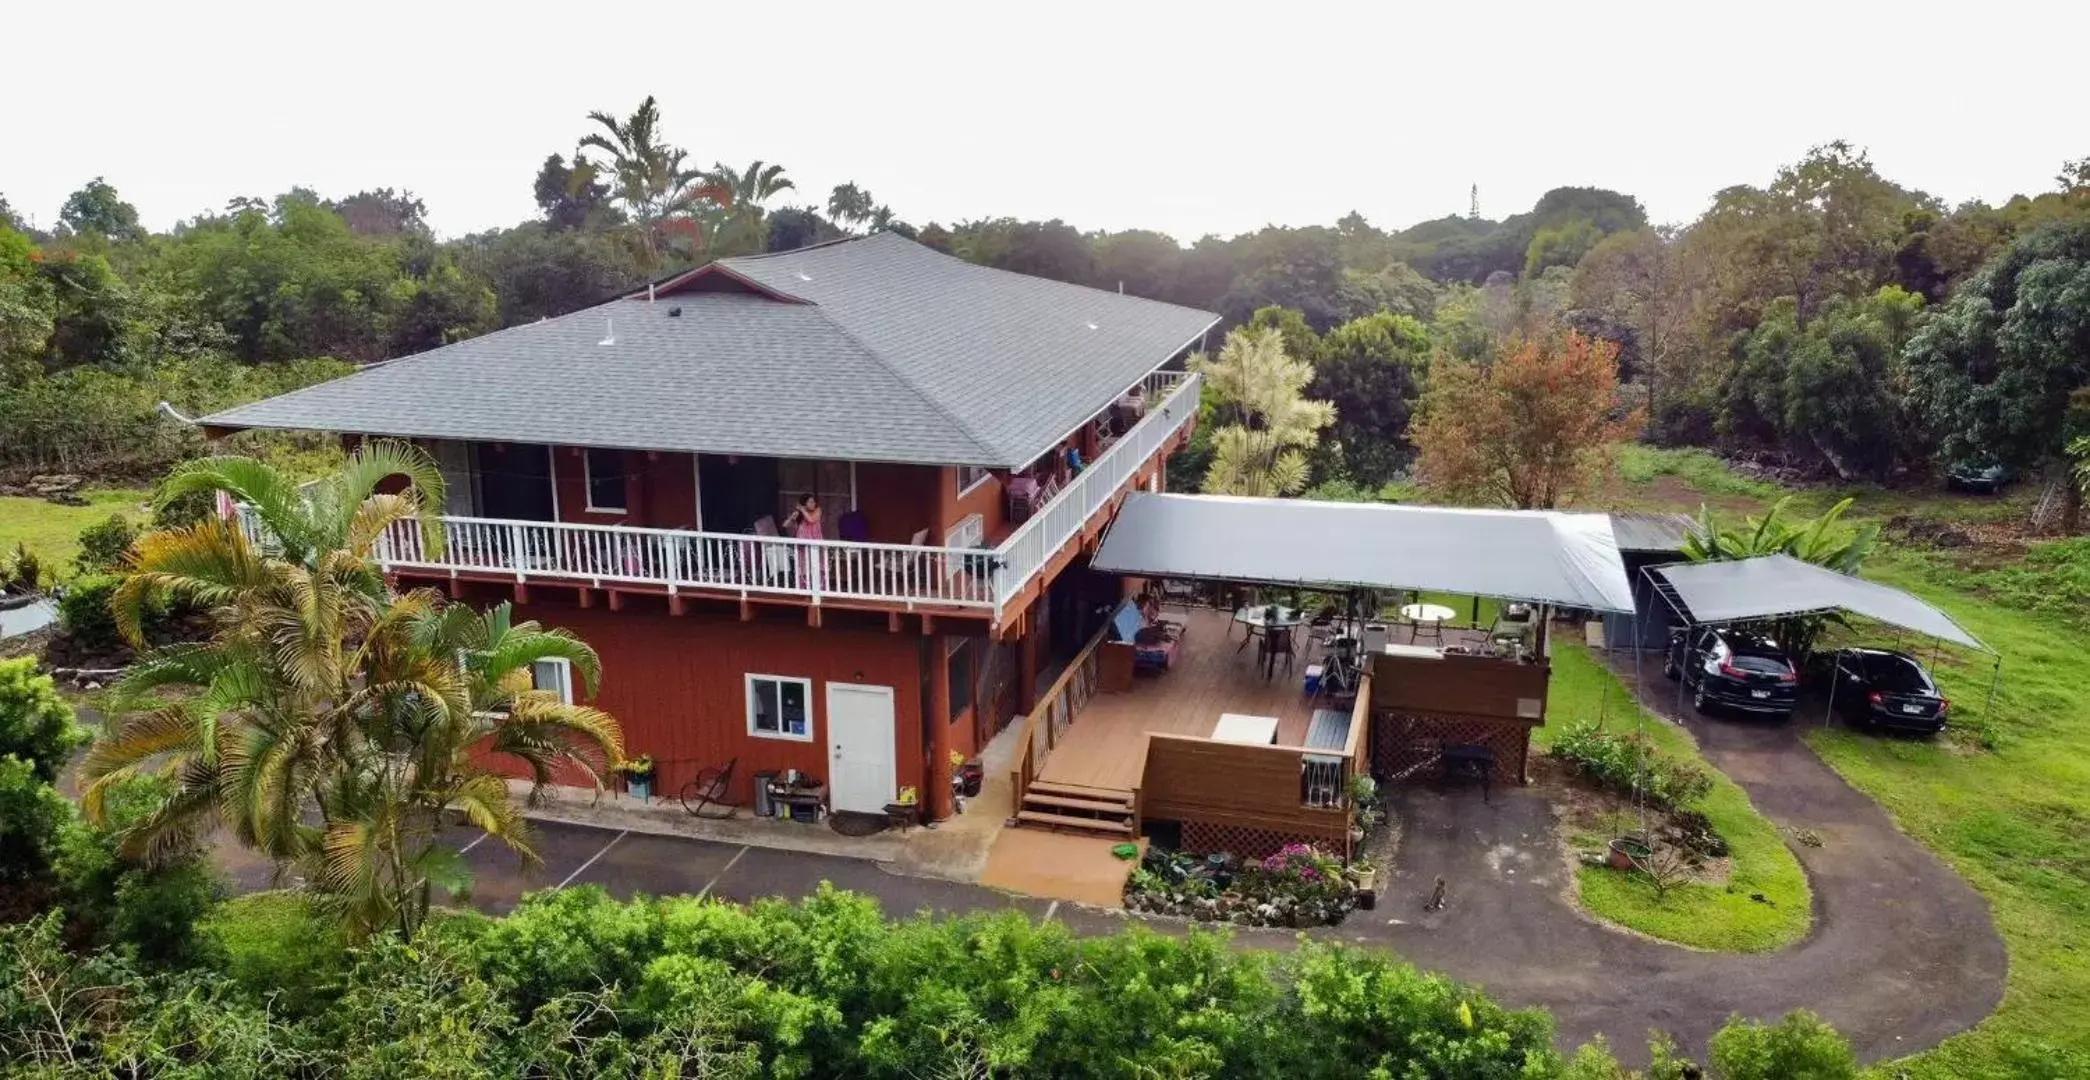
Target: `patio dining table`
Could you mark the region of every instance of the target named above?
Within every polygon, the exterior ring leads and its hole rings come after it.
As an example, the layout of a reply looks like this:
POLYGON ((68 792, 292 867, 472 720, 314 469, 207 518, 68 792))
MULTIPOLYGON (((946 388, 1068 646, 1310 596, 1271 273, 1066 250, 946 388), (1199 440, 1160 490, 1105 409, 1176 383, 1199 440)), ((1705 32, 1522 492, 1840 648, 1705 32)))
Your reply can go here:
POLYGON ((1456 612, 1451 608, 1440 604, 1422 603, 1412 603, 1402 607, 1399 612, 1411 625, 1411 642, 1416 641, 1418 633, 1426 626, 1438 640, 1442 640, 1441 624, 1456 617, 1456 612))
MULTIPOLYGON (((1274 605, 1251 605, 1235 610, 1233 621, 1242 624, 1247 632, 1236 653, 1244 649, 1259 635, 1267 639, 1273 634, 1287 634, 1304 623, 1306 614, 1300 609, 1274 605)), ((1258 651, 1257 660, 1267 679, 1274 674, 1276 652, 1266 646, 1258 651)))

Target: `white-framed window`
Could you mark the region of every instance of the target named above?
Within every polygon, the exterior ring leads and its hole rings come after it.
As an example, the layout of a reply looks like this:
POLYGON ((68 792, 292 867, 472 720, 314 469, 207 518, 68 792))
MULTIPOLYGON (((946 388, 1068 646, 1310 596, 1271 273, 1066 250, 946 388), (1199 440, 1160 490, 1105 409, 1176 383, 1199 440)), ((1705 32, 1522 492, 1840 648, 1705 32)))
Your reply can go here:
POLYGON ((958 489, 960 496, 967 494, 986 482, 992 475, 989 469, 976 466, 959 466, 957 470, 958 489))
POLYGON ((584 474, 588 512, 627 512, 624 453, 618 450, 591 448, 584 451, 584 474))
POLYGON ((974 513, 961 520, 945 534, 945 546, 955 548, 970 548, 979 547, 984 544, 984 517, 980 514, 974 513))
POLYGON ((562 658, 547 658, 534 661, 531 671, 532 682, 535 689, 556 693, 564 703, 570 704, 574 702, 573 672, 570 661, 562 658))
POLYGON ((812 680, 806 678, 752 674, 746 674, 748 730, 750 736, 812 742, 812 680))

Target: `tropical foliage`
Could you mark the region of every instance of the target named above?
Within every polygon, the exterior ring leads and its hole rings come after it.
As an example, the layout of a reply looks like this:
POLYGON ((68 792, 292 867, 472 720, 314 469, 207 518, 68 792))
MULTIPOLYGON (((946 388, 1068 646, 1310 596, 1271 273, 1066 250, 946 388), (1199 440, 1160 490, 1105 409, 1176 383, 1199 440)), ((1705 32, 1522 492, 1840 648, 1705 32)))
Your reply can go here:
POLYGON ((1317 444, 1319 432, 1335 420, 1335 410, 1329 403, 1307 399, 1302 393, 1313 377, 1312 366, 1288 356, 1280 330, 1247 327, 1230 333, 1216 358, 1192 357, 1191 368, 1204 373, 1220 424, 1211 434, 1212 458, 1204 479, 1205 491, 1222 494, 1262 496, 1294 495, 1307 485, 1309 473, 1306 451, 1317 444))
MULTIPOLYGON (((1791 521, 1785 516, 1792 497, 1787 495, 1770 506, 1763 515, 1749 517, 1741 526, 1721 527, 1711 509, 1703 507, 1680 552, 1690 561, 1705 562, 1782 555, 1848 575, 1856 575, 1877 544, 1881 527, 1871 522, 1846 527, 1840 521, 1856 500, 1847 497, 1811 520, 1791 521)), ((1789 616, 1769 621, 1763 628, 1797 658, 1809 656, 1824 627, 1843 623, 1840 614, 1789 616)))
POLYGON ((1638 430, 1638 414, 1622 415, 1617 398, 1617 346, 1569 331, 1504 343, 1498 357, 1489 364, 1443 363, 1434 366, 1414 439, 1420 450, 1417 472, 1425 487, 1441 498, 1524 509, 1548 509, 1566 505, 1597 482, 1609 462, 1612 446, 1638 430))
MULTIPOLYGON (((1588 1080, 1632 1078, 1599 1042, 1569 1058, 1554 1049, 1552 1019, 1538 1010, 1506 1010, 1477 989, 1425 974, 1383 955, 1310 941, 1281 956, 1235 949, 1219 934, 1164 936, 1140 928, 1090 939, 1016 913, 887 923, 871 900, 827 889, 798 905, 766 900, 747 908, 694 898, 612 902, 595 886, 537 894, 501 921, 461 916, 434 924, 410 942, 390 935, 349 951, 275 897, 245 898, 205 924, 222 957, 169 971, 147 972, 119 953, 66 951, 54 917, 0 930, 0 1049, 24 1074, 52 1078, 183 1075, 296 1077, 934 1077, 1376 1076, 1588 1080), (300 968, 253 962, 277 954, 300 957, 300 968)), ((1848 1045, 1816 1018, 1801 1013, 1774 1025, 1734 1024, 1714 1040, 1712 1075, 1720 1080, 1844 1078, 1856 1067, 1848 1045)), ((1697 1074, 1666 1039, 1656 1039, 1654 1078, 1697 1074)))
POLYGON ((109 699, 110 727, 83 763, 83 805, 91 819, 107 821, 106 792, 144 772, 171 784, 165 800, 126 831, 125 853, 146 859, 193 842, 207 827, 223 823, 242 844, 301 869, 329 904, 362 933, 392 924, 411 932, 428 914, 432 885, 457 891, 466 881, 461 859, 434 841, 453 816, 533 859, 527 826, 502 777, 482 762, 482 755, 525 763, 540 786, 563 764, 595 777, 621 757, 621 734, 610 716, 531 686, 531 672, 540 661, 570 663, 591 694, 600 670, 593 651, 566 633, 512 620, 506 605, 485 613, 445 604, 432 590, 393 594, 372 561, 372 549, 386 530, 423 524, 443 498, 441 480, 429 458, 409 445, 379 441, 358 449, 339 472, 302 492, 286 475, 248 458, 206 458, 177 469, 159 493, 163 502, 196 491, 225 491, 251 507, 267 542, 255 544, 237 524, 213 519, 144 536, 110 604, 120 630, 138 644, 146 605, 165 596, 211 610, 217 630, 208 641, 156 649, 126 672, 109 699), (409 481, 397 494, 381 490, 396 476, 409 481))

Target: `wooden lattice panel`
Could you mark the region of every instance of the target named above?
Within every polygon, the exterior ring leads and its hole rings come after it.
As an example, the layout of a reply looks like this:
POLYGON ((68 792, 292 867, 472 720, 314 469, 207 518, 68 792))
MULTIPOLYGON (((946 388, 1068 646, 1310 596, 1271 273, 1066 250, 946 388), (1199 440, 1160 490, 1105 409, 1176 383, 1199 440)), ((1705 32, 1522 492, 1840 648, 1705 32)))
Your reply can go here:
POLYGON ((1522 722, 1481 717, 1385 712, 1374 715, 1371 743, 1373 772, 1381 777, 1397 777, 1414 771, 1430 777, 1441 746, 1447 742, 1487 745, 1495 754, 1497 782, 1516 782, 1524 778, 1528 752, 1530 725, 1522 722))
POLYGON ((1338 855, 1342 854, 1339 844, 1332 845, 1327 839, 1301 834, 1198 821, 1182 821, 1181 826, 1181 845, 1183 850, 1200 854, 1223 852, 1251 859, 1265 858, 1289 844, 1312 844, 1338 855))

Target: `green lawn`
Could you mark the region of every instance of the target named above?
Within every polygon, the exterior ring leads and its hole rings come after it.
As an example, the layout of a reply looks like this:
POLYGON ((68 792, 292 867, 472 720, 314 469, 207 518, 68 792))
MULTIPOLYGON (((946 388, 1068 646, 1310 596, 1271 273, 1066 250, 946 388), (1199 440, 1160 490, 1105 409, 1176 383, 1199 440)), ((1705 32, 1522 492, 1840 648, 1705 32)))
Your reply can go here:
MULTIPOLYGON (((1735 952, 1766 952, 1803 938, 1811 924, 1811 893, 1802 869, 1775 826, 1758 813, 1739 786, 1704 761, 1690 735, 1680 727, 1642 712, 1638 722, 1659 750, 1705 765, 1714 778, 1713 790, 1699 806, 1731 848, 1732 870, 1726 886, 1685 885, 1660 898, 1641 875, 1600 867, 1580 867, 1579 878, 1583 906, 1600 917, 1651 936, 1698 948, 1735 952)), ((1571 723, 1605 716, 1607 727, 1626 731, 1636 723, 1634 704, 1625 686, 1577 644, 1555 640, 1547 724, 1537 730, 1535 742, 1542 749, 1571 723)), ((1601 844, 1607 837, 1588 837, 1590 845, 1601 844)))
POLYGON ((1973 749, 1961 739, 1935 743, 1872 737, 1843 730, 1815 732, 1809 741, 1833 768, 1888 809, 1901 827, 1942 856, 1987 898, 2012 958, 2004 1003, 1990 1020, 1934 1050, 1878 1070, 1882 1077, 1933 1079, 2090 1076, 2090 664, 2081 635, 2055 618, 1984 602, 1937 579, 1950 574, 1926 560, 1889 556, 1870 565, 1867 576, 1918 593, 1944 609, 2005 657, 1994 716, 1981 717, 1990 670, 1979 660, 1943 665, 1938 675, 1957 715, 1983 728, 1990 750, 1973 749))
MULTIPOLYGON (((1953 704, 1959 736, 1933 743, 1881 738, 1839 729, 1813 732, 1809 741, 1831 767, 1886 808, 1903 829, 1945 859, 1988 900, 2011 959, 2004 1002, 1989 1020, 1933 1050, 1875 1068, 1879 1080, 1971 1080, 2090 1077, 2090 660, 2085 644, 2090 625, 2090 539, 2031 543, 2023 556, 1889 544, 1866 565, 1866 576, 1919 594, 1945 610, 2004 657, 2001 688, 1992 716, 1984 714, 1990 671, 1984 659, 1949 654, 1937 674, 1953 704)), ((2037 492, 2022 484, 2003 498, 1861 488, 1805 491, 1794 502, 1795 513, 1813 513, 1845 495, 1857 496, 1851 518, 1884 521, 1898 515, 1967 527, 2021 519, 2037 492)), ((1656 475, 1675 475, 1701 496, 1769 500, 1779 490, 1749 491, 1757 482, 1736 476, 1701 452, 1646 451, 1621 455, 1627 498, 1648 489, 1656 475)))
POLYGON ((117 512, 141 521, 150 516, 138 508, 151 497, 148 491, 129 489, 95 489, 83 493, 91 505, 83 507, 65 506, 36 498, 0 497, 0 551, 12 552, 18 542, 40 557, 48 571, 66 578, 73 573, 72 562, 78 552, 77 536, 80 530, 117 512))

